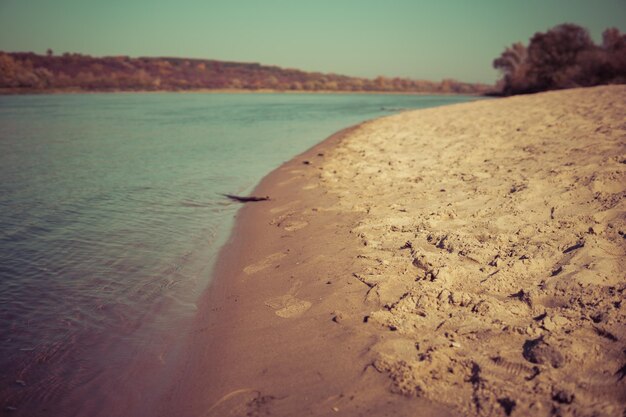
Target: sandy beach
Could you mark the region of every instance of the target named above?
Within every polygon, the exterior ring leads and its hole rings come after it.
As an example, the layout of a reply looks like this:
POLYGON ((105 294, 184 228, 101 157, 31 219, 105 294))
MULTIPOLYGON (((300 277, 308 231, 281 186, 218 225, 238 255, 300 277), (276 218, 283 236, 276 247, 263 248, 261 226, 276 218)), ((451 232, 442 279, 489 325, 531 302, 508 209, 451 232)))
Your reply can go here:
POLYGON ((254 192, 271 200, 246 205, 239 214, 233 236, 221 254, 213 284, 203 301, 184 361, 162 415, 238 416, 242 415, 303 416, 507 416, 614 416, 626 413, 626 203, 626 86, 610 86, 543 93, 407 112, 368 122, 339 133, 268 175, 254 192))

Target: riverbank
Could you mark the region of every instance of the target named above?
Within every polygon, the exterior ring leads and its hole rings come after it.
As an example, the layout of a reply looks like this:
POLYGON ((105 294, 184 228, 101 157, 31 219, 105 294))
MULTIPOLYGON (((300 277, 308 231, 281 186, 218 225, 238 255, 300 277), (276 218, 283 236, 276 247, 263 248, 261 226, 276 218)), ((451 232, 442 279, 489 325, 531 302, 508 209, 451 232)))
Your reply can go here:
POLYGON ((341 90, 300 90, 262 89, 209 89, 207 88, 178 90, 166 89, 140 90, 117 89, 89 90, 78 88, 60 88, 40 89, 18 88, 0 88, 0 96, 5 95, 43 95, 66 94, 156 94, 161 93, 184 94, 339 94, 362 95, 374 94, 379 95, 402 95, 425 96, 492 96, 495 94, 490 91, 483 93, 444 92, 412 91, 389 91, 379 90, 363 91, 341 90))
POLYGON ((368 122, 342 132, 286 164, 263 180, 254 192, 272 199, 243 208, 232 238, 221 254, 214 284, 203 301, 188 352, 163 414, 177 410, 178 415, 425 415, 619 415, 626 399, 624 341, 626 337, 625 270, 626 109, 624 85, 554 92, 414 111, 368 122))

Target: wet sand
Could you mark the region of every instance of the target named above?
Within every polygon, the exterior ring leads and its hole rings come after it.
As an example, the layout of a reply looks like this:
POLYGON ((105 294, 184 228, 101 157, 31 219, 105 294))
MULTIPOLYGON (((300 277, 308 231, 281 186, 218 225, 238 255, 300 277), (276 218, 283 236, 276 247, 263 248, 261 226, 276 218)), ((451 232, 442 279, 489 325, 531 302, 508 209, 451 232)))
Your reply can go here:
POLYGON ((253 193, 272 200, 250 204, 241 210, 233 236, 220 256, 214 282, 202 303, 185 358, 164 406, 162 415, 229 416, 249 415, 298 416, 597 415, 622 415, 626 410, 626 267, 626 105, 624 85, 561 91, 414 111, 371 121, 339 133, 268 175, 253 193))

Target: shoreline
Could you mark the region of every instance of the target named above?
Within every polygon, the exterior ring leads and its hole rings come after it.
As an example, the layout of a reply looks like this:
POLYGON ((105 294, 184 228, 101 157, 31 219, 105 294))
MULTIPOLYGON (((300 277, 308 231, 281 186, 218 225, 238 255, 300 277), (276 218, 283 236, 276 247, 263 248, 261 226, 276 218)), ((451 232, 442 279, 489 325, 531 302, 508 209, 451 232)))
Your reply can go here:
POLYGON ((619 378, 626 327, 624 261, 624 165, 625 149, 623 85, 563 91, 405 112, 362 123, 334 135, 273 171, 253 191, 272 199, 241 208, 229 242, 221 249, 212 283, 202 300, 183 366, 161 415, 238 415, 270 413, 274 415, 415 415, 508 415, 513 413, 545 415, 586 413, 616 414, 626 398, 625 378, 619 378))
MULTIPOLYGON (((320 239, 330 230, 322 224, 329 220, 345 232, 361 215, 336 215, 330 208, 337 200, 318 186, 317 164, 352 132, 370 121, 366 121, 337 132, 279 167, 263 178, 253 191, 253 195, 270 195, 271 200, 247 204, 239 210, 229 241, 220 250, 211 283, 199 301, 199 313, 187 346, 191 349, 184 355, 188 360, 175 380, 191 382, 177 385, 167 397, 177 401, 167 403, 159 414, 165 416, 175 412, 182 416, 208 416, 245 415, 249 412, 261 413, 270 409, 279 415, 350 415, 365 414, 382 415, 390 410, 400 413, 409 412, 416 405, 402 396, 379 405, 379 398, 387 393, 386 378, 370 366, 371 358, 362 356, 373 342, 370 334, 345 333, 345 323, 362 322, 370 309, 360 303, 369 288, 355 280, 343 281, 339 267, 347 275, 358 252, 351 248, 319 246, 320 239), (335 249, 342 254, 342 263, 338 267, 337 258, 327 272, 312 274, 309 269, 294 276, 303 263, 291 256, 296 251, 300 257, 318 260, 332 257, 335 249), (290 213, 299 209, 307 210, 318 219, 309 222, 291 219, 290 213), (285 250, 283 239, 299 241, 285 250), (312 235, 307 229, 317 226, 323 228, 312 235), (280 262, 280 275, 276 273, 275 260, 280 262), (347 407, 337 407, 346 400, 352 403, 347 407), (314 316, 298 320, 315 309, 314 316), (307 294, 307 301, 298 297, 302 292, 307 294), (323 350, 319 348, 319 341, 325 339, 323 350), (313 301, 324 305, 313 309, 313 301), (328 350, 334 352, 329 361, 328 350), (271 372, 266 366, 273 363, 271 372), (310 403, 302 404, 305 397, 310 403)), ((424 416, 453 415, 429 401, 420 401, 424 416)))

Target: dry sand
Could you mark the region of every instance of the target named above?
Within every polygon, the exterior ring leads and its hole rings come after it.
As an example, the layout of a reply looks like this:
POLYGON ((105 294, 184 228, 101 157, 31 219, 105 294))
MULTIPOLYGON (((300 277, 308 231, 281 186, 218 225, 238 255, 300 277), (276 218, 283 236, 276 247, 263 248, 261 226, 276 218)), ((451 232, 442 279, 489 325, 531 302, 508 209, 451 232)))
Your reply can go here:
POLYGON ((250 204, 240 213, 234 237, 221 256, 215 284, 208 293, 187 353, 187 366, 176 381, 166 413, 211 416, 246 415, 301 416, 343 415, 384 416, 456 415, 613 416, 626 414, 626 201, 626 86, 612 86, 554 92, 408 112, 365 123, 341 133, 281 167, 262 182, 254 193, 273 197, 271 201, 250 204))

